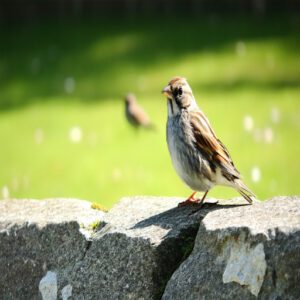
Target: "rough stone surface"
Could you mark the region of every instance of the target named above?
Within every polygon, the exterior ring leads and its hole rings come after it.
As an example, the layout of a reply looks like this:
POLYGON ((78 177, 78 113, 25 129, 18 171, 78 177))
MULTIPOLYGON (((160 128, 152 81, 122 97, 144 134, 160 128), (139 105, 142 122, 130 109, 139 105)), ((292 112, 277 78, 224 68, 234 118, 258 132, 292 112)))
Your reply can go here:
POLYGON ((84 201, 69 199, 50 199, 42 201, 30 200, 0 200, 0 299, 38 299, 42 296, 39 293, 39 282, 49 270, 57 273, 58 290, 67 284, 67 278, 70 277, 75 264, 81 261, 85 254, 90 243, 87 239, 88 225, 103 218, 104 213, 97 210, 91 209, 91 203, 84 201))
POLYGON ((182 199, 154 197, 132 197, 122 199, 105 217, 105 224, 95 235, 92 243, 83 261, 75 271, 72 279, 73 293, 75 299, 93 299, 95 294, 99 299, 160 299, 167 281, 183 259, 191 251, 199 225, 201 216, 189 216, 193 208, 176 207, 182 199))
MULTIPOLYGON (((163 300, 190 299, 256 299, 300 299, 300 197, 278 197, 263 203, 256 203, 251 206, 225 206, 219 205, 202 219, 194 248, 191 254, 174 273, 168 283, 163 296, 163 300)), ((204 213, 200 211, 196 213, 200 215, 204 213)))
POLYGON ((207 204, 200 210, 192 214, 194 207, 177 207, 178 202, 184 199, 156 197, 132 197, 123 199, 107 214, 97 210, 92 210, 90 202, 68 199, 56 199, 40 201, 30 200, 4 200, 0 202, 0 299, 54 299, 56 294, 58 299, 161 299, 256 299, 300 299, 300 197, 279 197, 264 203, 256 203, 249 207, 244 200, 238 198, 211 206, 207 204), (100 225, 96 231, 90 228, 100 221, 100 225))

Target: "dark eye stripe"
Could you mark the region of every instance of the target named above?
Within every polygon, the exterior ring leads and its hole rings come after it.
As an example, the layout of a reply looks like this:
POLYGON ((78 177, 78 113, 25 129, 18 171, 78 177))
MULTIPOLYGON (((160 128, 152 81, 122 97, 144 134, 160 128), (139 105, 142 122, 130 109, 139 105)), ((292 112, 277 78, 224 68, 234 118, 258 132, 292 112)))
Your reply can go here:
POLYGON ((178 89, 176 87, 173 91, 173 96, 176 97, 177 97, 178 93, 178 89))
POLYGON ((174 88, 176 89, 172 90, 173 96, 176 97, 179 95, 180 97, 183 93, 183 91, 182 87, 178 87, 180 88, 174 88))

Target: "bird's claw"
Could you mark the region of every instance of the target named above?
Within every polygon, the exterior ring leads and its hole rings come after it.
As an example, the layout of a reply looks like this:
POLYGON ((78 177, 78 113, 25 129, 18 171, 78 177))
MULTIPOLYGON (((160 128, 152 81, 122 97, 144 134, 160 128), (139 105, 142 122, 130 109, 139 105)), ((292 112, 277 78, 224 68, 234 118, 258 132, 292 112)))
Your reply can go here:
POLYGON ((178 206, 178 207, 191 206, 198 206, 200 202, 199 201, 201 200, 197 199, 188 199, 184 201, 179 203, 178 206))

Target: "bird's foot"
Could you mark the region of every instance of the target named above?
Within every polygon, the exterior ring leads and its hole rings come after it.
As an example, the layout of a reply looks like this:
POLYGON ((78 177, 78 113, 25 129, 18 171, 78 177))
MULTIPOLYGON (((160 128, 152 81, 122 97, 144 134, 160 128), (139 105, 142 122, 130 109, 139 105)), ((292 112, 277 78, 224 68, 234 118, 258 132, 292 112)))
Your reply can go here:
POLYGON ((197 193, 195 192, 193 192, 188 198, 188 199, 184 201, 179 203, 178 206, 178 207, 187 206, 194 206, 198 204, 199 200, 200 199, 197 199, 193 196, 197 193))
POLYGON ((196 206, 194 205, 198 206, 198 209, 202 209, 201 208, 206 197, 208 192, 208 189, 204 194, 202 198, 200 199, 193 198, 196 193, 197 192, 193 192, 191 196, 185 201, 178 204, 178 207, 185 206, 191 206, 189 205, 196 206))
POLYGON ((179 203, 178 206, 178 207, 189 206, 197 206, 199 203, 199 199, 188 199, 184 201, 179 203))

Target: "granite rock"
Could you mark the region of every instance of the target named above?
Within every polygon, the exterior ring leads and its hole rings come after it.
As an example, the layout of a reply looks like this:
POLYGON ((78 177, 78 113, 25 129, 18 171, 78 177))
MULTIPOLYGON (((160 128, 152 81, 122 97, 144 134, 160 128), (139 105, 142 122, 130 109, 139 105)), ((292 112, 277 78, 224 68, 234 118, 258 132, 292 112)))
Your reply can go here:
POLYGON ((82 263, 74 271, 72 281, 74 299, 94 299, 95 295, 100 299, 160 299, 169 278, 183 260, 191 251, 199 225, 201 216, 195 215, 189 216, 194 208, 177 207, 178 203, 184 199, 156 197, 140 197, 123 198, 105 217, 103 225, 93 238, 91 246, 86 254, 82 263))
MULTIPOLYGON (((166 300, 187 299, 290 299, 300 299, 300 197, 277 197, 262 203, 255 203, 251 206, 225 205, 220 204, 216 209, 206 215, 201 222, 192 253, 173 274, 166 287, 162 299, 166 300)), ((196 214, 201 215, 201 210, 196 214)))
POLYGON ((53 199, 41 201, 31 200, 0 200, 0 299, 104 299, 184 299, 287 299, 299 299, 300 263, 300 197, 278 197, 266 202, 247 205, 243 199, 239 198, 210 205, 206 203, 203 208, 195 212, 193 207, 177 207, 178 203, 184 199, 174 198, 136 196, 124 198, 106 214, 98 210, 91 209, 90 202, 68 199, 53 199))
POLYGON ((91 202, 69 199, 50 199, 38 201, 25 199, 23 200, 0 200, 0 299, 39 299, 42 295, 39 291, 39 283, 43 294, 52 298, 53 293, 53 289, 48 289, 49 286, 54 287, 53 280, 47 280, 56 277, 57 279, 57 289, 59 290, 67 284, 69 276, 73 269, 75 264, 81 261, 85 254, 88 248, 90 235, 89 225, 102 219, 105 213, 91 208, 91 202), (54 276, 43 277, 47 274, 54 276), (41 281, 42 277, 46 280, 41 281))

